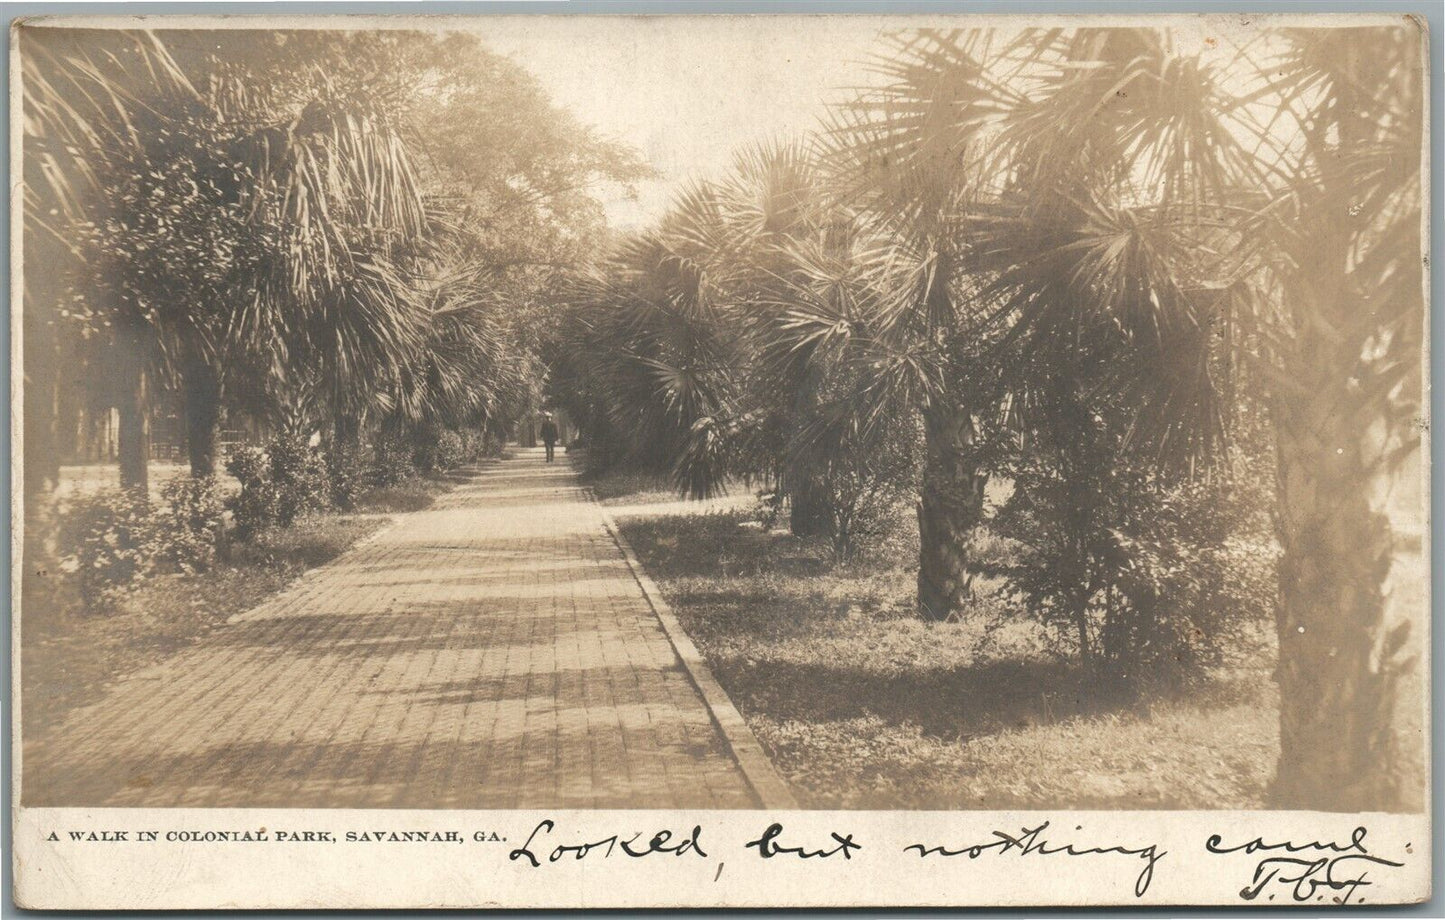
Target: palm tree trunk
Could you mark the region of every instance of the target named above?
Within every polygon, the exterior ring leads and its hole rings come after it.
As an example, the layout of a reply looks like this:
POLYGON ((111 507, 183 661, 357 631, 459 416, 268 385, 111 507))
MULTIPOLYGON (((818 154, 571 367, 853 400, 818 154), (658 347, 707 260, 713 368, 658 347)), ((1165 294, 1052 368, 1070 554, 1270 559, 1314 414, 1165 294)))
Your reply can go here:
POLYGON ((971 415, 954 407, 934 405, 923 412, 926 454, 921 493, 917 511, 920 533, 920 552, 918 582, 918 609, 923 618, 941 621, 951 615, 969 593, 967 543, 972 530, 981 519, 987 475, 979 472, 973 456, 975 431, 971 415))
POLYGON ((1306 198, 1297 224, 1303 229, 1283 297, 1289 324, 1283 372, 1275 383, 1272 404, 1278 465, 1277 529, 1282 551, 1278 616, 1281 754, 1271 797, 1279 807, 1356 811, 1394 809, 1406 804, 1394 714, 1398 678, 1410 666, 1402 659, 1411 621, 1388 623, 1384 588, 1394 552, 1393 532, 1383 506, 1392 474, 1391 453, 1419 447, 1408 420, 1418 393, 1419 342, 1403 318, 1421 312, 1419 215, 1406 212, 1363 223, 1339 219, 1341 211, 1353 216, 1360 191, 1347 165, 1369 155, 1384 164, 1383 187, 1404 188, 1421 167, 1416 141, 1395 149, 1379 145, 1380 118, 1414 117, 1420 97, 1420 68, 1404 67, 1394 74, 1395 84, 1382 89, 1367 43, 1354 41, 1332 66, 1338 74, 1306 139, 1323 167, 1317 190, 1306 198), (1386 355, 1398 356, 1408 391, 1397 406, 1394 394, 1402 382, 1386 355), (1398 258, 1377 262, 1384 245, 1398 258), (1401 107, 1381 114, 1379 99, 1401 107), (1368 248, 1377 234, 1392 241, 1368 248), (1405 232, 1390 235, 1392 220, 1405 232))
POLYGON ((1394 548, 1389 519, 1371 504, 1371 495, 1382 494, 1366 425, 1355 425, 1348 371, 1321 374, 1317 366, 1295 399, 1276 401, 1278 472, 1278 535, 1283 550, 1277 618, 1281 753, 1272 797, 1279 807, 1355 811, 1393 808, 1398 798, 1393 712, 1399 651, 1406 638, 1407 622, 1392 630, 1386 626, 1384 586, 1394 548))
MULTIPOLYGON (((1366 308, 1351 283, 1353 239, 1343 222, 1315 211, 1308 253, 1284 294, 1292 328, 1284 367, 1271 401, 1277 448, 1277 531, 1282 550, 1278 618, 1281 753, 1272 798, 1282 807, 1359 811, 1396 807, 1400 774, 1393 713, 1400 655, 1410 623, 1387 626, 1384 587, 1395 549, 1391 525, 1382 508, 1393 472, 1387 456, 1397 447, 1384 432, 1409 428, 1391 421, 1390 393, 1397 381, 1385 363, 1365 359, 1378 345, 1376 311, 1387 315, 1395 306, 1380 300, 1366 308)), ((1418 300, 1397 309, 1421 309, 1418 300)))
POLYGON ((332 436, 334 442, 344 451, 359 447, 361 439, 361 420, 356 414, 348 411, 338 411, 334 417, 332 436))
POLYGON ((789 525, 792 535, 803 537, 829 533, 828 493, 821 478, 805 467, 798 466, 789 477, 790 509, 789 525))
POLYGON ((215 475, 217 465, 221 399, 221 386, 216 369, 199 353, 192 351, 186 358, 183 370, 183 380, 185 404, 187 449, 192 475, 198 479, 215 475))
MULTIPOLYGON (((787 469, 787 489, 790 500, 790 533, 801 537, 821 535, 833 536, 829 493, 820 469, 822 465, 814 450, 792 460, 787 469)), ((809 364, 804 370, 798 385, 793 407, 794 425, 801 428, 809 423, 817 414, 823 370, 820 366, 809 364)))
MULTIPOLYGON (((1300 265, 1283 292, 1291 326, 1285 364, 1272 398, 1278 466, 1276 527, 1282 550, 1278 617, 1281 754, 1271 797, 1281 807, 1358 811, 1399 807, 1403 791, 1393 707, 1410 623, 1387 624, 1384 585, 1395 553, 1392 528, 1382 509, 1392 471, 1388 453, 1409 444, 1409 434, 1397 447, 1389 432, 1409 429, 1393 412, 1391 393, 1399 380, 1377 356, 1382 346, 1399 351, 1407 369, 1418 359, 1408 336, 1380 333, 1389 318, 1424 309, 1415 283, 1395 286, 1354 280, 1362 231, 1337 218, 1354 194, 1349 173, 1327 173, 1320 194, 1309 199, 1300 221, 1311 230, 1297 258, 1300 265)), ((1335 164, 1370 148, 1372 111, 1354 97, 1368 82, 1361 78, 1337 86, 1333 144, 1324 121, 1309 139, 1335 164)), ((1406 239, 1393 244, 1403 253, 1419 253, 1418 221, 1408 221, 1406 239)), ((1352 74, 1368 73, 1362 49, 1353 45, 1342 70, 1352 74)), ((1411 157, 1394 157, 1391 168, 1406 176, 1420 164, 1411 157)), ((1419 264, 1412 254, 1399 276, 1408 279, 1419 264)))

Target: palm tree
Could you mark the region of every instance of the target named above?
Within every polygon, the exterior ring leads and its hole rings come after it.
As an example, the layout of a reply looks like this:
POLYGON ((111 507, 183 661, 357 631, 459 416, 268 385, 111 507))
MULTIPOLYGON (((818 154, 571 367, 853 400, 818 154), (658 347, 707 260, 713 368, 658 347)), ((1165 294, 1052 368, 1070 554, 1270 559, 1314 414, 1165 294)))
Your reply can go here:
POLYGON ((920 538, 917 607, 929 619, 947 619, 966 597, 971 582, 966 549, 970 533, 982 517, 987 478, 976 449, 979 426, 974 398, 960 386, 978 344, 976 286, 963 241, 963 223, 987 197, 987 146, 992 128, 1019 92, 988 69, 999 53, 996 36, 988 32, 919 32, 890 39, 890 53, 875 64, 885 84, 840 107, 824 139, 844 206, 861 209, 871 216, 880 242, 871 260, 881 313, 869 340, 874 381, 875 405, 904 404, 921 414, 926 456, 917 510, 920 538))
MULTIPOLYGON (((721 197, 716 187, 700 183, 682 194, 658 228, 626 241, 577 285, 571 331, 574 371, 588 382, 581 388, 600 401, 589 420, 598 449, 608 442, 633 463, 658 471, 669 470, 685 456, 687 445, 722 419, 736 419, 741 379, 747 372, 748 352, 732 321, 735 306, 729 275, 739 264, 730 257, 721 197)), ((718 470, 684 463, 677 472, 685 493, 704 498, 722 485, 718 470)))
POLYGON ((1401 801, 1393 712, 1409 622, 1390 623, 1383 588, 1396 547, 1383 506, 1404 459, 1418 456, 1423 333, 1422 236, 1423 36, 1417 27, 1402 26, 1287 33, 1274 37, 1279 55, 1262 69, 1262 96, 1297 130, 1280 131, 1258 122, 1262 150, 1256 176, 1270 198, 1250 238, 1267 241, 1256 308, 1271 337, 1270 403, 1278 447, 1278 535, 1283 551, 1278 615, 1281 755, 1273 796, 1281 806, 1363 810, 1394 807, 1401 801))
POLYGON ((1408 624, 1387 625, 1382 587, 1394 550, 1388 518, 1379 509, 1400 459, 1419 449, 1411 422, 1419 407, 1422 328, 1420 217, 1421 52, 1408 27, 1343 32, 1274 34, 1233 63, 1248 71, 1250 51, 1277 57, 1255 73, 1259 86, 1241 97, 1226 97, 1212 69, 1148 32, 1078 33, 1063 58, 1094 65, 1064 76, 1037 107, 1010 117, 1003 144, 1030 186, 1046 191, 1033 215, 1007 214, 1028 228, 1017 240, 994 220, 983 224, 1025 350, 1044 352, 1078 340, 1079 326, 1097 314, 1122 331, 1125 348, 1112 383, 1136 413, 1132 436, 1167 465, 1217 458, 1223 452, 1229 363, 1210 360, 1220 347, 1236 350, 1264 382, 1277 448, 1277 532, 1282 550, 1278 623, 1282 754, 1273 796, 1282 807, 1383 808, 1400 802, 1392 714, 1408 624), (1088 195, 1048 196, 1071 181, 1088 195), (1116 176, 1115 194, 1087 173, 1116 176), (1242 325, 1258 330, 1249 340, 1231 332, 1242 325))
MULTIPOLYGON (((784 321, 802 268, 796 250, 819 244, 843 216, 828 207, 816 158, 808 143, 795 139, 750 145, 735 153, 733 169, 721 186, 726 222, 726 257, 733 262, 732 285, 739 327, 753 340, 756 373, 744 385, 742 417, 729 423, 732 437, 748 446, 739 452, 750 460, 747 472, 777 476, 780 495, 789 497, 789 529, 796 537, 826 534, 831 526, 829 499, 824 479, 827 461, 817 448, 797 436, 818 418, 825 372, 823 364, 798 351, 769 354, 769 347, 778 340, 778 324, 784 321)), ((693 457, 706 456, 707 450, 693 450, 693 457)))
POLYGON ((1236 281, 1237 261, 1220 250, 1219 216, 1239 150, 1213 114, 1225 108, 1198 60, 1175 52, 1166 35, 1149 30, 1083 29, 1052 35, 1025 33, 1020 42, 1033 85, 1027 99, 1010 106, 992 146, 999 183, 997 199, 969 222, 968 244, 1001 335, 994 362, 1010 428, 1023 433, 1056 482, 1050 501, 1059 532, 1048 566, 1059 574, 1056 615, 1073 623, 1081 656, 1088 664, 1106 664, 1122 674, 1136 670, 1118 648, 1096 649, 1095 606, 1107 607, 1130 560, 1116 538, 1109 482, 1124 482, 1126 468, 1153 467, 1152 488, 1166 489, 1222 457, 1227 420, 1224 393, 1231 364, 1218 360, 1218 334, 1230 330, 1228 288, 1236 281))
MULTIPOLYGON (((1102 330, 1113 335, 1113 372, 1095 381, 1133 408, 1133 444, 1175 468, 1218 456, 1225 442, 1225 381, 1212 354, 1256 345, 1254 370, 1266 378, 1278 449, 1278 529, 1282 552, 1279 613, 1282 752, 1274 797, 1282 806, 1385 808, 1395 801, 1391 707, 1406 630, 1385 625, 1382 589, 1393 549, 1388 520, 1377 508, 1398 458, 1419 448, 1409 422, 1419 407, 1421 330, 1420 189, 1421 66, 1418 35, 1405 27, 1268 36, 1277 60, 1255 65, 1250 47, 1227 65, 1257 79, 1258 89, 1228 98, 1209 65, 1146 30, 1076 30, 1024 36, 1015 46, 1013 75, 1036 84, 1028 93, 1007 96, 967 50, 981 40, 934 34, 901 41, 890 103, 875 119, 897 127, 850 132, 865 152, 874 144, 891 164, 910 152, 963 181, 986 162, 1005 182, 948 235, 982 281, 979 300, 1006 330, 1004 341, 1045 363, 1042 380, 1003 379, 1011 404, 1046 415, 1078 394, 1076 370, 1102 330), (982 134, 994 141, 986 154, 970 155, 982 134)), ((923 235, 906 232, 926 209, 894 207, 879 212, 902 222, 896 249, 916 253, 923 235)))
POLYGON ((794 141, 750 145, 736 153, 733 170, 719 183, 696 186, 681 196, 658 230, 630 242, 584 291, 582 325, 587 331, 569 352, 586 357, 567 360, 574 373, 594 380, 571 395, 576 418, 590 415, 581 393, 604 394, 617 430, 631 431, 635 457, 645 448, 651 466, 669 467, 682 493, 702 498, 722 488, 729 475, 768 481, 791 500, 791 531, 800 536, 832 533, 834 516, 825 482, 831 455, 817 432, 826 424, 822 395, 830 374, 828 356, 797 322, 819 292, 818 270, 852 248, 856 235, 851 216, 828 205, 814 155, 807 144, 794 141))
POLYGON ((306 80, 300 88, 276 80, 270 93, 257 91, 253 73, 208 62, 211 77, 202 90, 157 37, 146 32, 39 41, 24 56, 28 160, 37 164, 36 181, 27 182, 32 233, 76 242, 77 272, 94 274, 81 287, 108 293, 105 309, 127 380, 121 400, 122 482, 128 486, 145 486, 144 428, 149 380, 175 378, 185 394, 188 449, 195 476, 214 473, 215 439, 227 367, 243 362, 327 359, 332 392, 355 393, 358 376, 406 353, 417 326, 405 302, 407 283, 392 264, 427 228, 421 192, 406 148, 389 122, 361 94, 306 80))
POLYGON ((415 429, 484 429, 505 418, 508 407, 517 404, 535 371, 527 360, 528 350, 517 347, 515 331, 505 318, 511 304, 498 298, 484 271, 455 271, 427 285, 423 304, 424 330, 408 360, 402 364, 390 386, 379 394, 386 409, 384 423, 415 429))

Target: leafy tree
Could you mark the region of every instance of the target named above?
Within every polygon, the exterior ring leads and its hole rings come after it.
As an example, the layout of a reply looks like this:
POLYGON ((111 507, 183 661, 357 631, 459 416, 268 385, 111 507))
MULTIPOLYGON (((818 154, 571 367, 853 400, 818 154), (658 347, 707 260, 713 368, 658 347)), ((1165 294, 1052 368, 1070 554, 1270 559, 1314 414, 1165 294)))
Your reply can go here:
POLYGON ((387 260, 391 248, 422 231, 424 217, 420 193, 404 147, 364 93, 306 81, 270 80, 265 92, 245 67, 212 65, 207 83, 188 71, 153 34, 52 30, 30 36, 24 79, 31 151, 46 180, 33 185, 36 230, 71 242, 80 289, 97 293, 125 372, 122 411, 122 479, 128 485, 145 485, 144 425, 147 377, 173 376, 185 391, 189 457, 196 475, 211 475, 227 354, 240 347, 251 360, 322 351, 344 369, 360 364, 349 347, 383 349, 406 335, 409 321, 397 305, 401 289, 387 260), (321 328, 327 348, 315 348, 321 328))
MULTIPOLYGON (((443 402, 490 406, 489 425, 500 426, 498 394, 506 390, 509 413, 520 411, 517 376, 538 373, 533 360, 546 292, 589 253, 603 222, 591 189, 598 181, 628 181, 644 172, 629 151, 600 141, 551 104, 524 70, 480 48, 476 37, 404 32, 364 33, 227 31, 216 41, 196 43, 188 32, 144 33, 28 30, 26 62, 28 236, 37 253, 59 246, 83 307, 66 311, 77 334, 105 339, 99 371, 123 374, 123 480, 144 483, 147 403, 156 386, 184 391, 191 465, 199 476, 215 468, 215 430, 224 404, 255 414, 292 401, 284 391, 303 385, 346 443, 354 442, 367 415, 412 418, 443 402), (449 291, 465 275, 472 305, 461 309, 449 291), (424 397, 420 380, 446 391, 424 397), (495 307, 481 320, 479 295, 495 307), (514 315, 500 321, 501 303, 514 315)), ((37 319, 38 341, 55 326, 37 319)))

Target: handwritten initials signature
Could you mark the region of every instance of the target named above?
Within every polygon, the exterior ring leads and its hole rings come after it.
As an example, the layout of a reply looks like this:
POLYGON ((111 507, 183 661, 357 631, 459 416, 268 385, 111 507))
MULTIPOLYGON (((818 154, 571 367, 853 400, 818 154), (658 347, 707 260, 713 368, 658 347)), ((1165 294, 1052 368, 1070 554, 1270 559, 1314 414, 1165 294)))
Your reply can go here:
POLYGON ((1303 902, 1323 899, 1328 893, 1339 893, 1335 900, 1347 905, 1361 888, 1373 885, 1367 880, 1369 870, 1376 867, 1399 868, 1405 864, 1369 853, 1365 845, 1366 827, 1356 827, 1348 842, 1265 842, 1261 837, 1236 846, 1225 846, 1220 835, 1213 835, 1206 842, 1207 851, 1214 854, 1269 853, 1256 866, 1251 882, 1238 893, 1243 900, 1255 901, 1273 885, 1286 888, 1294 901, 1303 902))

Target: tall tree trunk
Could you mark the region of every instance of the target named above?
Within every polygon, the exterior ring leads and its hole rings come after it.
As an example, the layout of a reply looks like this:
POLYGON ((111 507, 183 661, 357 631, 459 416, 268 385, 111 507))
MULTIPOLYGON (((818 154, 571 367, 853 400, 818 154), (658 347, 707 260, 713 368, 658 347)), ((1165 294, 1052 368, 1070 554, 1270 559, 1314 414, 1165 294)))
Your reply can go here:
POLYGON ((201 478, 215 475, 217 466, 221 399, 221 385, 216 369, 198 350, 191 350, 185 357, 183 372, 187 448, 192 476, 201 478))
POLYGON ((1285 295, 1293 327, 1283 373, 1275 383, 1271 406, 1277 449, 1277 533, 1281 548, 1277 618, 1281 753, 1272 798, 1281 807, 1356 811, 1389 808, 1398 805, 1400 776, 1393 715, 1401 652, 1410 624, 1387 625, 1384 586, 1395 548, 1390 522, 1382 510, 1392 472, 1386 454, 1396 447, 1385 433, 1396 427, 1387 396, 1395 378, 1365 357, 1374 346, 1374 314, 1349 281, 1350 237, 1335 224, 1321 223, 1311 241, 1312 257, 1285 295))
POLYGON ((117 340, 118 362, 118 453, 120 485, 124 489, 148 493, 148 463, 150 451, 149 398, 145 356, 138 335, 122 335, 117 340))
POLYGON ((796 536, 812 536, 830 533, 829 497, 825 482, 809 466, 795 463, 789 474, 790 516, 789 520, 790 532, 796 536))
MULTIPOLYGON (((833 535, 829 493, 822 472, 823 463, 816 450, 808 450, 792 460, 787 469, 787 489, 790 501, 790 532, 795 536, 833 535)), ((795 426, 804 426, 810 423, 818 412, 819 394, 823 373, 822 367, 810 364, 804 371, 797 390, 793 413, 795 426)))
POLYGON ((59 477, 59 415, 61 354, 52 314, 28 310, 24 314, 23 337, 23 363, 24 377, 23 400, 24 425, 23 432, 23 493, 28 498, 56 485, 59 477))
POLYGON ((338 411, 334 417, 332 436, 335 443, 345 452, 360 446, 362 422, 356 414, 346 411, 338 411))
POLYGON ((1389 119, 1419 117, 1423 70, 1406 66, 1385 86, 1368 43, 1359 40, 1330 65, 1345 76, 1333 82, 1305 139, 1322 168, 1316 183, 1305 188, 1283 301, 1289 323, 1282 372, 1274 382, 1271 403, 1277 450, 1277 529, 1282 551, 1278 616, 1281 754, 1271 797, 1281 807, 1352 811, 1392 809, 1406 805, 1394 714, 1398 678, 1409 666, 1402 657, 1411 619, 1388 622, 1384 587, 1395 549, 1389 518, 1382 511, 1392 471, 1391 454, 1419 443, 1409 419, 1420 402, 1418 325, 1408 317, 1423 315, 1419 212, 1358 211, 1360 174, 1348 168, 1363 156, 1381 161, 1383 187, 1404 188, 1421 167, 1415 142, 1393 152, 1378 141, 1389 119))
POLYGON ((917 511, 920 533, 920 553, 918 583, 918 609, 923 618, 942 621, 953 613, 969 592, 967 544, 972 530, 981 519, 987 475, 979 472, 973 454, 975 431, 971 416, 953 406, 935 406, 923 412, 926 454, 921 493, 917 511))
POLYGON ((1278 410, 1278 534, 1283 550, 1277 618, 1281 753, 1272 797, 1280 807, 1356 811, 1394 807, 1398 796, 1393 713, 1399 652, 1409 623, 1387 630, 1383 587, 1394 549, 1389 520, 1369 503, 1373 477, 1362 450, 1363 429, 1353 426, 1341 403, 1348 404, 1346 374, 1341 373, 1332 387, 1317 388, 1278 410))

